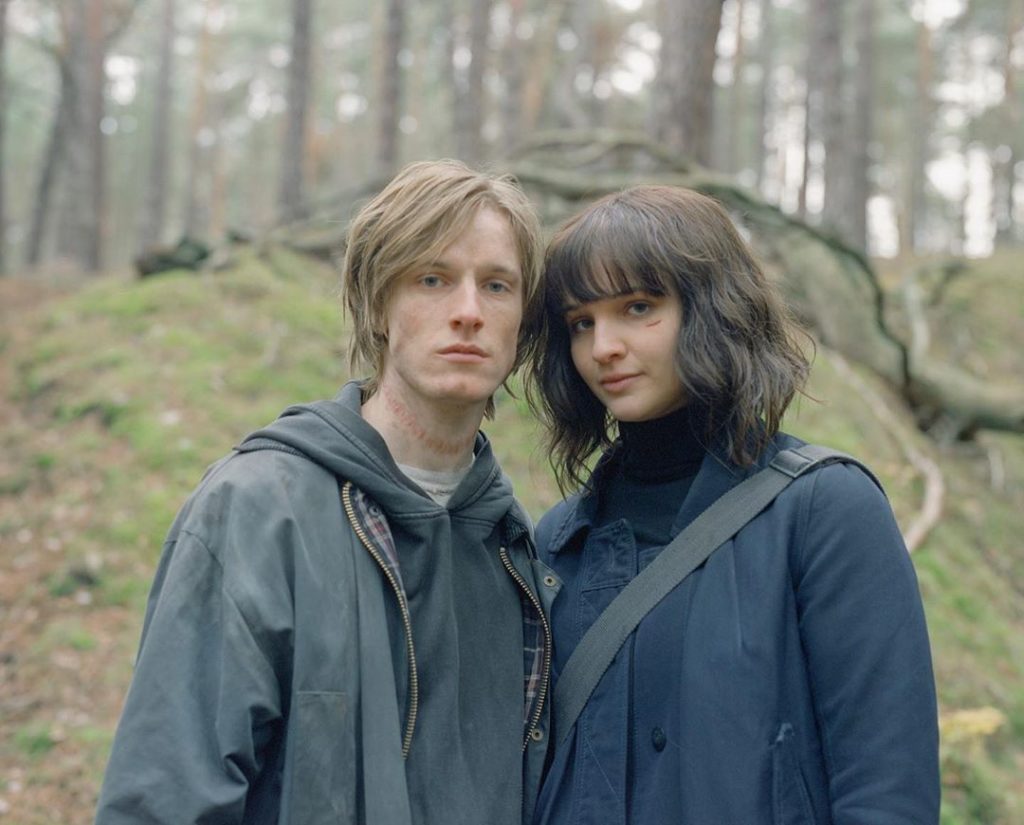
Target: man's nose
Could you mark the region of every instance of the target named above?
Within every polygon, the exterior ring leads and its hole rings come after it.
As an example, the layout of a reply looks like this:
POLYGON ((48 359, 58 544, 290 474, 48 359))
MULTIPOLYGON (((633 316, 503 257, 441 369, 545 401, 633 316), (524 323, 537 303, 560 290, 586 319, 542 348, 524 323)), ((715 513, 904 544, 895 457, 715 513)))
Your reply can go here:
POLYGON ((465 281, 459 285, 452 295, 453 305, 451 313, 451 323, 453 327, 462 328, 477 328, 482 325, 483 319, 479 291, 475 281, 465 281))

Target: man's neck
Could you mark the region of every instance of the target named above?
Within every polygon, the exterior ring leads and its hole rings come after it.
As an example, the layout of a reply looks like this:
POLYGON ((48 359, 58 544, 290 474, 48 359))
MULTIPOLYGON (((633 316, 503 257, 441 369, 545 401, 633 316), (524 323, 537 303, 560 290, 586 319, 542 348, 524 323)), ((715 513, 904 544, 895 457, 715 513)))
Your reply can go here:
POLYGON ((483 416, 484 404, 470 406, 433 404, 397 391, 393 388, 384 385, 362 405, 362 416, 383 438, 396 463, 433 471, 452 471, 465 467, 471 457, 476 435, 483 416))

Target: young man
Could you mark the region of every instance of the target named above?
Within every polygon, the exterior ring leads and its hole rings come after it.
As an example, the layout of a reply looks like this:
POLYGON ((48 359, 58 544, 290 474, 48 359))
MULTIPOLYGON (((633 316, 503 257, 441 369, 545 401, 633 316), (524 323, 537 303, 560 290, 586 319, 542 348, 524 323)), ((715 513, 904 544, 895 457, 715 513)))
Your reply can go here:
POLYGON ((357 215, 350 229, 343 276, 345 300, 353 322, 352 361, 370 366, 370 379, 347 384, 334 400, 290 408, 211 469, 171 527, 150 598, 137 663, 100 797, 97 823, 371 823, 375 825, 518 823, 532 811, 546 747, 550 633, 544 612, 554 595, 554 579, 539 575, 526 520, 479 427, 496 391, 520 359, 527 337, 523 314, 536 292, 539 264, 537 221, 523 193, 509 179, 480 175, 455 162, 411 164, 357 215))

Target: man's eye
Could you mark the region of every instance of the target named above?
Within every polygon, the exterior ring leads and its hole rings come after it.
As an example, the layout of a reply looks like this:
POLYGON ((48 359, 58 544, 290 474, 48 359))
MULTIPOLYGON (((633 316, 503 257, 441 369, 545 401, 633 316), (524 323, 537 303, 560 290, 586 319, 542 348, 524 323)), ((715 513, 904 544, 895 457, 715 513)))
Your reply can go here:
POLYGON ((427 274, 419 277, 419 283, 427 287, 435 287, 441 285, 442 281, 439 275, 432 274, 427 274))
POLYGON ((509 286, 505 283, 500 281, 493 281, 488 283, 484 286, 486 290, 493 293, 498 294, 511 291, 509 286))

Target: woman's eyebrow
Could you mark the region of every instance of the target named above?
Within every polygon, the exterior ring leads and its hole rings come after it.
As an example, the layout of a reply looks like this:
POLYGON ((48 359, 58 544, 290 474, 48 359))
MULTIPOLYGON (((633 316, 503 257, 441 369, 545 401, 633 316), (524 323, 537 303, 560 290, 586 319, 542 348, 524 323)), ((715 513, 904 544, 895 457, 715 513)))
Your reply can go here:
POLYGON ((586 304, 598 301, 619 298, 639 294, 647 295, 653 297, 661 297, 659 293, 655 293, 640 287, 628 287, 612 292, 602 293, 593 298, 589 298, 585 300, 572 302, 566 302, 562 304, 561 311, 564 314, 574 311, 586 304))

